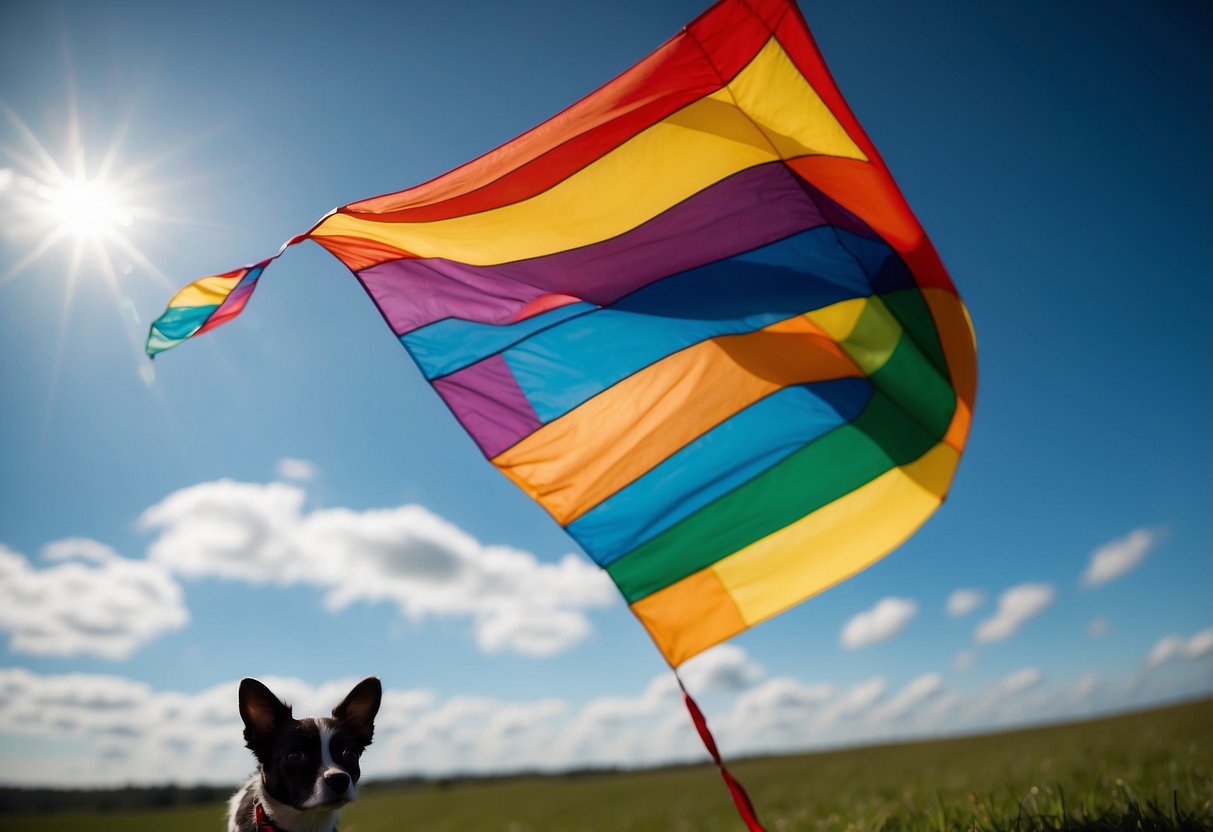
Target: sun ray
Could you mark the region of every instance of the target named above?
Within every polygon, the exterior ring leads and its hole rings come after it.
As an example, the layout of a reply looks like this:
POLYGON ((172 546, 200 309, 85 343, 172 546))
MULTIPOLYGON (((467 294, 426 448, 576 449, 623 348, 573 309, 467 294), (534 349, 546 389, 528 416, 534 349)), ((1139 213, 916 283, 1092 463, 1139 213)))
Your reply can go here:
POLYGON ((7 118, 37 157, 39 161, 27 160, 27 168, 44 180, 64 177, 63 171, 54 158, 20 116, 6 104, 0 100, 0 106, 7 118))
POLYGON ((129 114, 119 122, 111 140, 104 149, 100 163, 98 164, 96 178, 103 181, 113 178, 122 178, 130 175, 129 171, 120 171, 116 169, 120 149, 125 142, 130 126, 130 118, 129 114))
POLYGON ((136 263, 155 277, 160 284, 166 288, 172 290, 176 288, 176 283, 164 273, 121 233, 115 235, 111 240, 117 248, 127 255, 136 263))
POLYGON ((65 229, 60 228, 53 230, 45 236, 40 243, 9 268, 5 272, 0 278, 0 287, 16 277, 25 269, 40 259, 60 242, 67 234, 65 229))
MULTIPOLYGON (((214 178, 213 172, 180 174, 187 166, 173 163, 192 148, 204 144, 226 129, 219 127, 191 134, 185 142, 131 160, 127 155, 135 129, 132 105, 111 112, 106 142, 91 145, 85 140, 92 123, 81 101, 69 43, 64 43, 65 85, 61 122, 49 131, 37 130, 5 101, 0 100, 0 124, 11 125, 0 148, 0 224, 6 237, 0 256, 0 288, 19 277, 54 280, 63 296, 50 327, 57 327, 49 368, 45 424, 49 424, 68 363, 80 303, 102 285, 121 318, 136 371, 145 384, 153 385, 154 375, 143 348, 145 333, 129 281, 139 279, 171 291, 180 281, 166 276, 147 250, 147 228, 172 225, 231 229, 223 222, 202 222, 190 215, 190 202, 175 195, 214 178), (57 251, 61 261, 49 262, 57 251)), ((91 318, 98 306, 91 297, 86 312, 91 318)))
POLYGON ((65 299, 60 311, 59 323, 56 341, 56 347, 48 382, 46 406, 46 417, 43 421, 45 426, 50 424, 56 398, 66 350, 67 333, 72 311, 71 299, 74 294, 75 279, 83 253, 84 240, 77 239, 73 242, 65 287, 65 299))
POLYGON ((68 152, 72 168, 72 176, 78 179, 84 178, 86 174, 85 147, 82 136, 76 87, 76 76, 71 54, 70 44, 65 38, 64 45, 66 72, 67 114, 68 152))

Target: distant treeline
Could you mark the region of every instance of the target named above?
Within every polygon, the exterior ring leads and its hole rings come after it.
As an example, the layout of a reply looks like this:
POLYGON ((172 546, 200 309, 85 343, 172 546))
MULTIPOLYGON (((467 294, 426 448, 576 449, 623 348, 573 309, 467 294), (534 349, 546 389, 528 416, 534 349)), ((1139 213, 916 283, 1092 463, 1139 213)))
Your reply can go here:
POLYGON ((137 809, 178 807, 225 801, 234 791, 236 786, 187 786, 166 785, 160 786, 92 790, 0 787, 0 814, 22 814, 64 811, 89 812, 111 812, 137 809))
MULTIPOLYGON (((191 806, 223 802, 232 796, 238 784, 227 786, 204 785, 188 786, 171 785, 101 789, 68 789, 0 787, 0 814, 26 814, 56 812, 116 812, 143 809, 157 809, 191 806)), ((366 786, 374 790, 391 791, 425 788, 446 788, 461 784, 504 782, 540 777, 575 779, 588 776, 623 772, 618 769, 587 769, 548 774, 538 772, 501 775, 467 776, 441 778, 407 777, 367 781, 366 786)))

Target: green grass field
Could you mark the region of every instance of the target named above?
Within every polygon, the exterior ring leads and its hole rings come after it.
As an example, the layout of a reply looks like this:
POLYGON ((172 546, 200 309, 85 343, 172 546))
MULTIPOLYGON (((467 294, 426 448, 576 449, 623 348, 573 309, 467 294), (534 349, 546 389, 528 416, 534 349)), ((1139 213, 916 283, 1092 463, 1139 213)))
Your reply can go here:
MULTIPOLYGON (((1213 700, 1138 714, 998 735, 742 761, 730 767, 746 785, 769 832, 800 830, 952 830, 1087 829, 1092 830, 1213 829, 1213 700)), ((521 778, 397 788, 365 783, 358 803, 344 814, 342 832, 466 832, 575 832, 597 830, 656 832, 742 829, 715 770, 707 766, 618 774, 521 778)), ((184 832, 222 829, 223 806, 216 804, 183 810, 88 814, 0 815, 0 827, 7 832, 45 830, 61 832, 184 832)))

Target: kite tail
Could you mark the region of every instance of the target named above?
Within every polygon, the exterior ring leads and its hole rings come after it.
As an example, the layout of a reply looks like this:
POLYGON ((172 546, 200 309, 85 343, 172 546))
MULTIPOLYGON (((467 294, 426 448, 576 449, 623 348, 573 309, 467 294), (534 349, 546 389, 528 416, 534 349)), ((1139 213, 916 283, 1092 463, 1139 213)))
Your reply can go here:
POLYGON ((151 324, 145 349, 149 359, 195 336, 213 329, 237 316, 243 311, 265 268, 288 248, 308 238, 311 230, 290 239, 271 257, 226 273, 207 276, 192 282, 173 296, 164 313, 151 324))
POLYGON ((704 715, 687 690, 679 674, 675 668, 674 673, 682 693, 684 701, 703 744, 712 757, 732 797, 738 812, 750 832, 766 832, 759 821, 753 805, 742 784, 733 777, 724 764, 704 715))

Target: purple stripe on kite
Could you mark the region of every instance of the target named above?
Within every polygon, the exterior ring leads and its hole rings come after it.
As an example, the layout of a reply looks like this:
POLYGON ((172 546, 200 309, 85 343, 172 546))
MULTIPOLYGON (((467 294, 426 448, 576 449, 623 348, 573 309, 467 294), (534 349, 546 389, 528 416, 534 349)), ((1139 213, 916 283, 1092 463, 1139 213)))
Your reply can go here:
POLYGON ((257 278, 250 280, 242 280, 232 291, 222 303, 217 311, 220 314, 227 311, 231 307, 237 304, 243 305, 244 300, 251 295, 255 288, 257 283, 257 278))
POLYGON ((264 270, 264 265, 250 268, 210 316, 205 324, 194 334, 197 335, 209 331, 239 315, 243 310, 249 298, 254 290, 261 275, 264 270))
POLYGON ((782 163, 770 163, 745 170, 716 184, 627 233, 596 244, 544 257, 493 266, 471 266, 439 258, 397 260, 360 271, 360 278, 398 336, 447 317, 486 323, 508 323, 527 303, 546 293, 562 293, 603 306, 655 280, 738 254, 820 225, 832 224, 868 237, 873 234, 861 221, 802 180, 782 163))
POLYGON ((497 354, 431 383, 486 456, 490 459, 517 441, 518 437, 528 435, 541 425, 539 420, 502 356, 497 354))

